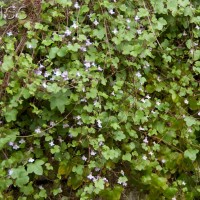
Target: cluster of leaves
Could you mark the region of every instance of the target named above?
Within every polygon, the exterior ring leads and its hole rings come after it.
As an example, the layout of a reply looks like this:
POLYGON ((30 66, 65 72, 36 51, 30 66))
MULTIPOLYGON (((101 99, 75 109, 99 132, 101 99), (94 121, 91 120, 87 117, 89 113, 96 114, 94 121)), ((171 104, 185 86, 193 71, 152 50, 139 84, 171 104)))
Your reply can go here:
MULTIPOLYGON (((121 198, 126 191, 135 188, 145 194, 147 199, 195 199, 200 197, 200 167, 199 145, 200 121, 200 92, 199 88, 200 78, 200 50, 199 46, 200 28, 200 4, 198 0, 101 0, 95 1, 49 0, 41 2, 40 11, 34 7, 34 1, 28 11, 32 10, 32 14, 27 13, 25 9, 12 21, 1 18, 0 23, 1 28, 0 67, 0 170, 0 198, 25 200, 29 198, 38 199, 97 199, 116 200, 121 198)), ((5 6, 1 1, 0 5, 5 6)))

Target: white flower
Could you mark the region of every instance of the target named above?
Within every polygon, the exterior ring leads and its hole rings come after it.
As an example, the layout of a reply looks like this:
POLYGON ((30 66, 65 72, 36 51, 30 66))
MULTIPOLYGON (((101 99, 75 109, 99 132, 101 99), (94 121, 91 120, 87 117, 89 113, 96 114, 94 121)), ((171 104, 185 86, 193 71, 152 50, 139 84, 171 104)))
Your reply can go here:
POLYGON ((44 88, 47 88, 47 86, 46 82, 43 82, 42 85, 44 88))
POLYGON ((142 76, 140 72, 137 72, 136 75, 139 79, 141 76, 142 76))
POLYGON ((8 32, 7 33, 8 36, 12 36, 14 34, 11 32, 12 31, 8 32))
POLYGON ((107 178, 104 177, 103 180, 104 182, 108 182, 107 178))
POLYGON ((76 28, 77 30, 78 26, 74 21, 72 26, 75 30, 76 28))
POLYGON ((200 116, 200 110, 198 113, 198 116, 200 116))
POLYGON ((41 64, 40 63, 39 69, 41 69, 45 68, 45 66, 41 64))
POLYGON ((103 70, 99 65, 97 69, 99 70, 97 71, 103 71, 103 70))
POLYGON ((16 144, 14 144, 13 149, 17 150, 18 148, 19 150, 19 146, 16 144))
POLYGON ((44 74, 44 77, 46 77, 50 76, 50 73, 46 71, 44 74))
POLYGON ((138 21, 140 19, 139 16, 136 15, 135 17, 135 21, 138 21))
POLYGON ((80 118, 82 117, 78 115, 76 118, 78 120, 82 119, 80 118))
POLYGON ((95 166, 95 170, 96 172, 100 171, 100 168, 96 167, 95 166))
POLYGON ((89 62, 85 62, 84 65, 87 69, 91 67, 91 63, 89 62))
POLYGON ((156 103, 156 105, 160 106, 158 105, 162 104, 158 101, 156 103))
POLYGON ((146 95, 146 98, 148 99, 152 98, 148 95, 146 95))
POLYGON ((78 125, 82 125, 84 123, 80 121, 77 122, 78 125))
POLYGON ((97 120, 97 124, 99 128, 102 128, 102 124, 101 120, 97 120))
POLYGON ((60 76, 61 75, 61 71, 58 69, 54 69, 54 75, 56 76, 60 76))
POLYGON ((7 143, 10 145, 8 146, 13 146, 15 144, 12 142, 7 143))
POLYGON ((96 152, 92 150, 90 153, 92 156, 96 155, 96 152))
POLYGON ((173 197, 172 200, 176 200, 176 197, 173 197))
POLYGON ((33 158, 29 158, 28 162, 33 163, 35 160, 33 158))
POLYGON ((146 101, 143 97, 141 100, 144 104, 146 101))
POLYGON ((142 91, 143 91, 143 88, 140 87, 139 90, 142 91))
POLYGON ((184 30, 183 35, 184 36, 188 35, 187 34, 184 30))
POLYGON ((126 19, 127 24, 128 23, 131 23, 131 20, 130 19, 126 19))
POLYGON ((44 188, 41 184, 39 187, 40 190, 43 190, 44 188))
POLYGON ((121 173, 124 177, 124 172, 125 171, 121 170, 121 173))
POLYGON ((80 48, 81 51, 86 52, 87 51, 86 47, 82 46, 80 48))
POLYGON ((86 42, 86 46, 90 46, 92 43, 91 44, 90 39, 87 39, 86 42))
POLYGON ((127 183, 126 184, 125 182, 121 184, 125 187, 127 186, 127 183))
POLYGON ((199 30, 200 28, 197 24, 196 27, 196 29, 199 30))
POLYGON ((55 145, 53 141, 49 142, 50 147, 51 146, 54 146, 55 145))
POLYGON ((25 141, 26 140, 22 139, 18 142, 21 144, 25 143, 25 141))
POLYGON ((115 14, 115 13, 112 8, 111 10, 110 8, 109 12, 111 15, 115 14))
POLYGON ((137 31, 137 32, 139 35, 142 34, 142 30, 140 29, 138 30, 137 31))
POLYGON ((50 124, 50 126, 55 126, 56 125, 55 122, 51 121, 50 124))
POLYGON ((160 75, 159 77, 158 75, 157 79, 160 83, 161 80, 160 75))
POLYGON ((35 132, 37 133, 41 133, 41 128, 39 126, 36 130, 35 128, 35 132))
POLYGON ((67 124, 63 124, 63 128, 65 128, 69 127, 69 124, 65 123, 67 124))
POLYGON ((36 75, 42 75, 42 71, 40 70, 36 70, 34 71, 36 75))
POLYGON ((77 1, 74 5, 75 8, 78 9, 81 7, 79 5, 77 1))
POLYGON ((186 98, 184 101, 185 104, 188 104, 189 102, 186 98))
POLYGON ((101 140, 99 143, 99 146, 103 146, 104 144, 101 140))
POLYGON ((186 185, 185 180, 184 182, 183 180, 182 185, 186 185))
POLYGON ((139 129, 140 131, 144 131, 145 129, 140 126, 139 129))
POLYGON ((161 162, 164 163, 167 161, 164 159, 162 159, 161 162))
POLYGON ((30 44, 28 44, 28 48, 31 49, 34 47, 30 44))
POLYGON ((80 77, 81 75, 79 71, 78 73, 77 71, 76 76, 80 77))
POLYGON ((147 160, 147 156, 145 155, 143 155, 142 159, 145 160, 147 160))
POLYGON ((10 177, 13 173, 13 170, 11 169, 8 170, 8 174, 10 177))
POLYGON ((63 80, 68 80, 68 73, 69 72, 65 71, 60 75, 65 79, 63 80))
POLYGON ((70 36, 72 32, 68 29, 66 29, 65 34, 65 35, 70 36))
POLYGON ((146 136, 145 139, 142 141, 147 144, 148 142, 148 140, 146 136))
POLYGON ((61 137, 60 135, 58 138, 58 141, 61 143, 64 141, 61 137))
POLYGON ((87 161, 87 157, 84 155, 83 154, 82 159, 83 161, 87 161))
POLYGON ((151 152, 150 150, 149 155, 151 155, 152 157, 153 153, 152 150, 151 152))
POLYGON ((118 32, 119 31, 115 28, 112 32, 116 35, 118 32))
POLYGON ((192 133, 192 129, 190 127, 188 130, 189 133, 192 133))
POLYGON ((95 18, 95 21, 92 23, 97 26, 99 23, 95 18))
POLYGON ((87 178, 91 180, 96 178, 90 173, 87 177, 87 178))

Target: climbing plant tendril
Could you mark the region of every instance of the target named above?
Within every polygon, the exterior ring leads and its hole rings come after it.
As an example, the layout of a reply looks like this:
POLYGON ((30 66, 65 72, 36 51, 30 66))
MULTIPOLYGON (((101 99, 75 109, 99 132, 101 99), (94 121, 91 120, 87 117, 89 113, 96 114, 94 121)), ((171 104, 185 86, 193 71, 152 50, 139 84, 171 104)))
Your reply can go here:
POLYGON ((0 148, 0 199, 26 200, 31 199, 59 199, 63 200, 70 199, 125 200, 131 191, 137 191, 140 199, 158 200, 162 199, 177 200, 187 200, 200 199, 200 84, 200 49, 199 45, 200 29, 200 2, 196 0, 113 0, 82 1, 64 0, 26 0, 24 1, 0 1, 1 10, 0 23, 0 148))

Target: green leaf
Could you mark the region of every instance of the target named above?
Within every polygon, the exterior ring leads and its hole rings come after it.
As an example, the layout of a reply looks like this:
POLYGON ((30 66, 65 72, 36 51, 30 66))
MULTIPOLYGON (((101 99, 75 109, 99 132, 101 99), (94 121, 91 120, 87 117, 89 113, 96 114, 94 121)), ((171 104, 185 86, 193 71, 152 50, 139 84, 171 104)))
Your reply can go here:
POLYGON ((195 161, 196 160, 196 156, 199 151, 200 150, 194 149, 189 149, 184 152, 184 156, 185 158, 189 158, 190 160, 195 161))
POLYGON ((30 195, 33 194, 34 190, 32 184, 28 184, 27 186, 24 186, 20 188, 20 192, 22 192, 26 195, 30 195))
POLYGON ((16 185, 20 187, 21 187, 27 183, 28 183, 29 179, 28 174, 24 167, 20 166, 18 168, 12 169, 11 170, 13 171, 11 175, 12 178, 15 179, 16 179, 16 185))
POLYGON ((60 57, 64 57, 67 53, 67 49, 69 48, 65 47, 62 47, 62 48, 58 50, 57 55, 60 57))
POLYGON ((119 186, 115 186, 112 190, 109 188, 107 188, 103 190, 100 192, 100 196, 104 199, 109 200, 120 200, 123 189, 123 188, 119 186))
POLYGON ((103 179, 99 179, 94 182, 95 187, 101 190, 105 189, 104 188, 104 185, 105 183, 103 179))
POLYGON ((118 132, 114 132, 114 138, 116 141, 120 141, 126 138, 126 135, 121 131, 116 131, 118 132))
POLYGON ((37 160, 33 163, 31 163, 27 164, 27 172, 30 173, 34 173, 38 175, 42 175, 43 174, 43 170, 42 166, 44 163, 45 162, 41 160, 37 160))
POLYGON ((96 29, 93 31, 93 35, 97 37, 97 38, 101 40, 102 39, 104 38, 106 33, 104 28, 100 28, 102 29, 96 29))
POLYGON ((200 50, 196 50, 195 52, 194 50, 194 59, 195 61, 200 59, 200 50))
POLYGON ((91 88, 91 90, 90 91, 86 93, 86 96, 88 99, 91 98, 93 99, 97 97, 98 91, 96 88, 91 88))
POLYGON ((9 70, 13 69, 14 65, 13 58, 12 56, 5 55, 3 59, 3 63, 1 67, 2 71, 5 72, 9 71, 9 70))
POLYGON ((76 165, 78 166, 73 166, 72 171, 78 174, 78 175, 82 175, 83 173, 84 165, 76 165))
POLYGON ((122 160, 127 161, 129 161, 130 163, 132 156, 130 153, 126 153, 126 154, 122 156, 122 160))
POLYGON ((66 93, 62 93, 60 92, 55 95, 51 95, 53 96, 50 98, 50 104, 51 110, 56 109, 54 108, 58 108, 58 109, 62 114, 65 110, 65 106, 70 104, 70 102, 69 95, 71 94, 66 93))
POLYGON ((167 7, 171 12, 172 10, 172 14, 174 17, 177 11, 178 4, 177 0, 168 0, 167 3, 167 7))
POLYGON ((49 58, 52 59, 54 59, 56 56, 59 50, 59 48, 57 47, 52 47, 50 50, 49 54, 49 58))
POLYGON ((55 1, 64 7, 71 6, 72 5, 72 1, 70 0, 55 0, 55 1))
POLYGON ((89 7, 87 5, 83 5, 82 7, 81 5, 80 11, 80 15, 81 15, 88 12, 89 11, 89 7))
POLYGON ((167 21, 163 18, 162 17, 158 19, 157 24, 155 28, 159 30, 163 30, 163 28, 166 24, 167 26, 167 21))
POLYGON ((136 14, 140 17, 145 17, 149 15, 149 14, 148 10, 143 8, 139 8, 139 12, 136 14))
POLYGON ((10 110, 7 110, 5 114, 4 113, 7 122, 16 121, 17 113, 18 115, 18 110, 14 109, 10 110))
POLYGON ((188 116, 187 115, 184 119, 184 121, 185 121, 187 126, 191 126, 195 124, 196 124, 196 122, 195 118, 188 116))
POLYGON ((68 50, 70 50, 74 52, 77 52, 80 47, 81 46, 77 43, 73 44, 71 44, 67 45, 68 50))
POLYGON ((20 133, 18 131, 13 129, 7 130, 3 129, 5 128, 0 128, 0 135, 1 133, 0 142, 0 150, 3 149, 8 142, 13 142, 16 140, 16 136, 20 133), (4 135, 2 134, 3 132, 4 134, 4 135))

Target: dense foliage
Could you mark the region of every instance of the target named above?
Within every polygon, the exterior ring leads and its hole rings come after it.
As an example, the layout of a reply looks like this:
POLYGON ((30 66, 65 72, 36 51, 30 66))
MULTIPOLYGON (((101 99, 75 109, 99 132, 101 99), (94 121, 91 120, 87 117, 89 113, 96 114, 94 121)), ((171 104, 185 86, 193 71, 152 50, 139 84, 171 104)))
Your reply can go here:
MULTIPOLYGON (((200 198, 200 158, 199 154, 200 146, 200 91, 199 87, 200 79, 200 50, 199 46, 200 28, 200 4, 198 0, 99 0, 95 1, 51 0, 41 2, 28 0, 21 3, 17 2, 15 6, 26 6, 11 20, 7 19, 5 13, 0 20, 1 43, 0 52, 0 165, 0 198, 24 200, 29 199, 97 199, 114 200, 125 199, 125 194, 135 188, 149 199, 176 199, 187 200, 200 198)), ((0 0, 0 5, 4 8, 9 5, 0 0)))

